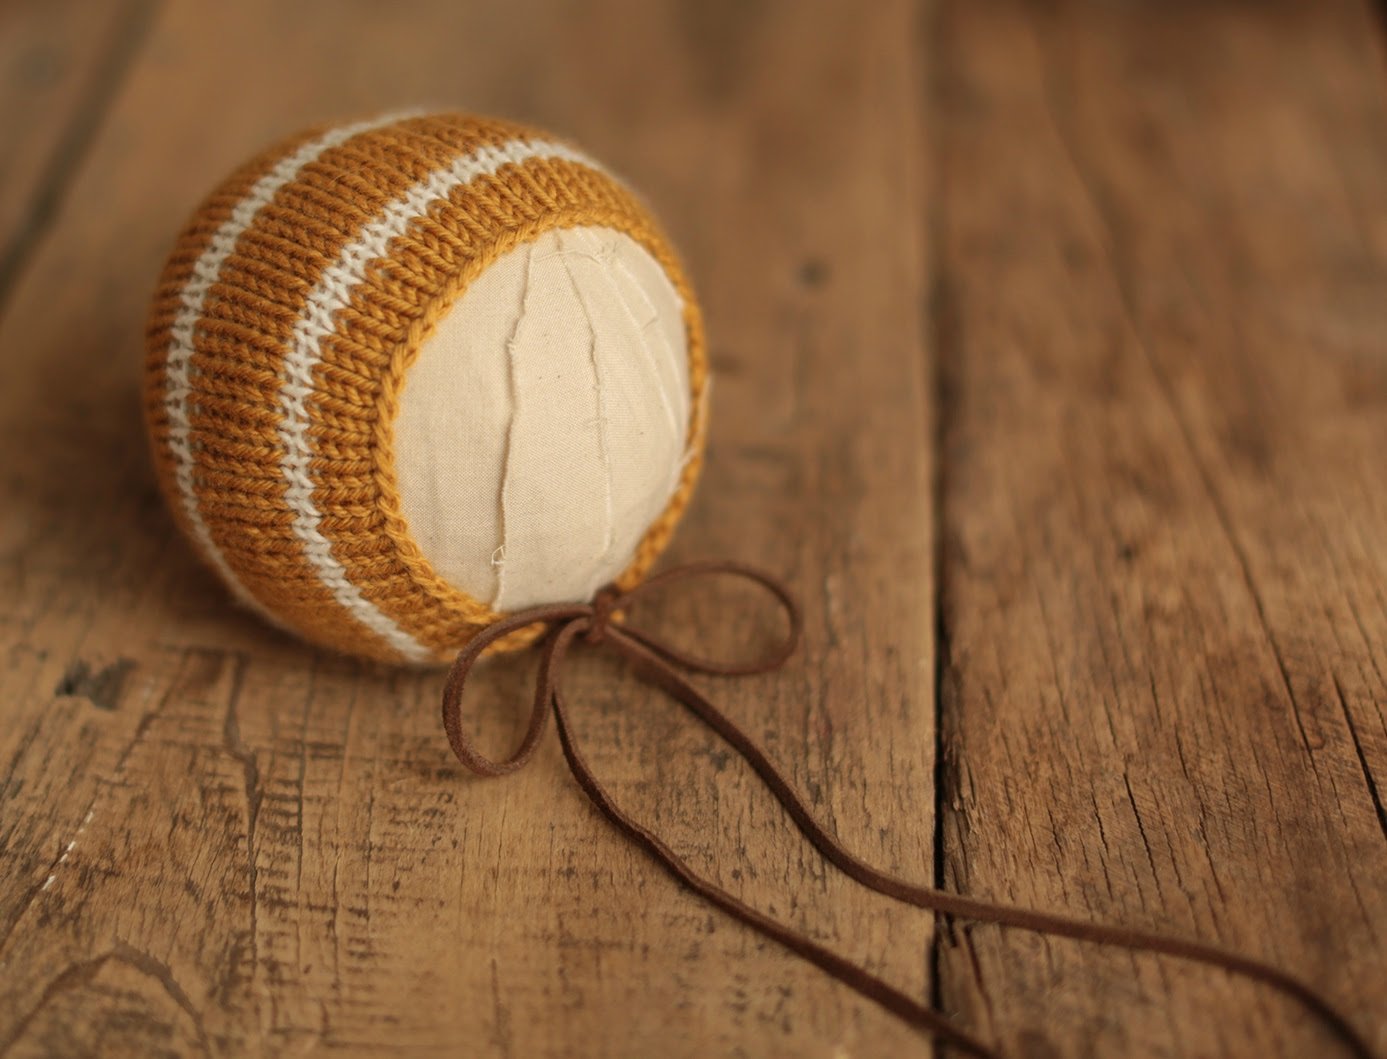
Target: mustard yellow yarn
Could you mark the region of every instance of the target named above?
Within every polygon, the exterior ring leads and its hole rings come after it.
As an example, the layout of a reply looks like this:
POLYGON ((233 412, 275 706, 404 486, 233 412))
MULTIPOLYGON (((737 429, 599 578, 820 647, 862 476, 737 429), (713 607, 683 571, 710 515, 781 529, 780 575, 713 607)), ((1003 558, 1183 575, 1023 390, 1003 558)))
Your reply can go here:
MULTIPOLYGON (((468 285, 501 256, 553 229, 600 225, 629 236, 661 265, 683 301, 691 404, 687 460, 678 487, 618 580, 624 588, 637 584, 666 545, 688 501, 701 466, 708 368, 697 302, 672 248, 644 207, 623 185, 567 144, 521 125, 462 115, 444 114, 380 119, 302 134, 249 162, 206 199, 179 239, 155 294, 148 330, 145 413, 161 486, 180 525, 229 588, 268 619, 326 648, 383 660, 421 664, 445 660, 498 614, 438 576, 413 538, 402 510, 394 463, 394 426, 401 389, 421 345, 468 285)), ((523 631, 505 642, 514 647, 533 634, 523 631)))

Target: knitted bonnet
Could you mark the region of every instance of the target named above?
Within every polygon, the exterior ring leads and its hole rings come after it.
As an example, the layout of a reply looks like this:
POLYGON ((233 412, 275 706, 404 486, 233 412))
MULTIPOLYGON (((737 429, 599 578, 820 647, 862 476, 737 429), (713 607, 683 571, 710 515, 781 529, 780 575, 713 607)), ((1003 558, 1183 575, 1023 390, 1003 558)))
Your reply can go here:
MULTIPOLYGON (((276 624, 328 648, 392 662, 427 663, 448 659, 480 629, 520 607, 588 599, 607 581, 632 588, 664 547, 690 496, 702 457, 707 371, 698 306, 672 249, 643 205, 611 174, 569 144, 517 124, 456 114, 389 117, 303 133, 255 158, 228 178, 199 206, 177 243, 156 291, 148 331, 145 415, 162 488, 182 529, 235 596, 276 624)), ((521 630, 497 646, 516 646, 532 634, 521 630)))

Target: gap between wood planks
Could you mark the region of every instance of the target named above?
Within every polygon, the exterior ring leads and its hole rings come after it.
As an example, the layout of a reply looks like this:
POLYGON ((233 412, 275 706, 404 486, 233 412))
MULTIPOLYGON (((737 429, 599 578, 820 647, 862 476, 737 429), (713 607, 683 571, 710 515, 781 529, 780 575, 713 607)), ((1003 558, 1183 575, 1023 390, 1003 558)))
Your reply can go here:
MULTIPOLYGON (((922 301, 922 334, 927 337, 925 362, 931 461, 930 482, 933 556, 932 560, 934 651, 933 698, 934 720, 932 884, 936 890, 947 890, 944 832, 947 792, 957 785, 948 770, 946 728, 943 707, 944 683, 949 664, 949 631, 942 599, 946 572, 945 509, 948 462, 943 455, 948 432, 949 400, 948 364, 955 351, 952 322, 944 292, 942 216, 940 186, 940 137, 935 129, 927 127, 922 148, 927 159, 925 168, 930 188, 936 194, 935 206, 927 212, 927 228, 921 235, 926 248, 926 278, 930 285, 928 298, 922 301)), ((925 101, 924 114, 935 113, 939 86, 938 42, 943 3, 921 4, 917 34, 920 80, 917 90, 925 101)), ((936 915, 930 936, 927 965, 931 1008, 944 1011, 942 935, 953 927, 947 917, 936 915)))
POLYGON ((104 48, 97 54, 95 66, 74 110, 64 123, 65 129, 44 164, 39 179, 14 231, 0 234, 7 240, 0 248, 0 316, 4 312, 9 299, 30 258, 59 214, 72 180, 82 164, 154 24, 160 0, 131 0, 129 10, 104 48))

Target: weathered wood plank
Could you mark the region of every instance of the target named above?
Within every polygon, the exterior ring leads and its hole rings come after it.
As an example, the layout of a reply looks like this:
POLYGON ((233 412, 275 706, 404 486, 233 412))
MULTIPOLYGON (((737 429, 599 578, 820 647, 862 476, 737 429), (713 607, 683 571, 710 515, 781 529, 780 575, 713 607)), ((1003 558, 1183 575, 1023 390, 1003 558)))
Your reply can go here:
POLYGON ((0 6, 0 181, 0 305, 56 206, 126 69, 131 52, 147 27, 150 4, 142 0, 118 0, 94 5, 76 0, 14 0, 0 6))
MULTIPOLYGON (((1387 846, 1380 795, 1387 778, 1387 507, 1387 78, 1372 12, 1346 2, 1257 6, 947 3, 938 27, 939 343, 944 389, 942 725, 945 733, 943 848, 949 884, 965 891, 1214 938, 1301 972, 1343 1006, 1382 1048, 1387 1045, 1387 846)), ((1329 1055, 1321 1032, 1286 1003, 1213 971, 979 927, 954 933, 942 952, 942 992, 1020 1055, 1329 1055)))
MULTIPOLYGON (((905 873, 928 878, 932 861, 933 669, 928 427, 921 350, 920 159, 912 6, 592 4, 323 3, 168 4, 46 240, 22 276, 1 334, 0 442, 7 459, 0 514, 0 850, 0 1054, 435 1054, 451 1050, 523 1055, 898 1054, 921 1043, 895 1020, 684 895, 606 828, 570 782, 551 742, 528 771, 501 782, 470 782, 454 767, 435 716, 440 677, 392 673, 313 653, 236 612, 175 538, 156 497, 137 418, 136 379, 145 297, 176 225, 212 180, 266 140, 313 121, 425 98, 523 117, 571 134, 643 186, 668 222, 706 296, 717 372, 710 471, 677 553, 734 555, 787 573, 810 606, 809 642, 786 675, 728 683, 718 698, 760 734, 856 849, 905 873)), ((582 733, 598 770, 722 883, 910 987, 924 990, 930 923, 826 875, 765 793, 669 707, 596 661, 574 676, 582 733)), ((658 613, 710 650, 733 649, 757 627, 736 597, 712 594, 658 613)), ((499 746, 517 727, 524 667, 500 663, 482 681, 474 708, 485 745, 499 746)))

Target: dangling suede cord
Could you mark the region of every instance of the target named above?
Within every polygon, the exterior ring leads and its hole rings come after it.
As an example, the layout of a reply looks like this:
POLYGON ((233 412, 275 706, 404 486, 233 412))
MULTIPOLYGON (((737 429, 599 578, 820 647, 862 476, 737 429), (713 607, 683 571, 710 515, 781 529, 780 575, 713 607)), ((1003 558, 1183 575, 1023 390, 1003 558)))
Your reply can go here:
POLYGON ((862 885, 903 902, 938 913, 1102 944, 1170 955, 1211 965, 1264 983, 1299 1001, 1326 1025, 1357 1059, 1374 1059, 1368 1045, 1343 1016, 1305 982, 1267 963, 1206 943, 988 902, 917 885, 883 873, 855 857, 813 816, 804 801, 750 737, 681 676, 677 669, 726 676, 762 673, 780 667, 795 650, 802 630, 802 612, 786 587, 771 576, 732 561, 696 562, 669 570, 624 593, 608 587, 589 604, 543 606, 510 615, 479 632, 460 653, 447 678, 442 701, 443 723, 453 750, 464 765, 483 776, 501 776, 522 767, 535 751, 552 708, 569 768, 586 794, 608 819, 679 881, 714 905, 802 957, 901 1018, 969 1054, 1000 1059, 998 1052, 936 1011, 796 931, 773 920, 696 873, 664 841, 624 812, 593 774, 579 750, 571 728, 561 680, 564 661, 575 639, 609 648, 631 663, 640 677, 664 689, 725 740, 751 765, 807 838, 827 860, 862 885), (729 574, 761 585, 779 601, 789 620, 788 637, 765 657, 744 663, 722 663, 691 656, 612 619, 655 590, 698 576, 729 574), (460 709, 466 678, 484 650, 507 633, 538 624, 548 625, 528 729, 517 751, 499 763, 480 755, 462 728, 460 709))

